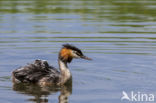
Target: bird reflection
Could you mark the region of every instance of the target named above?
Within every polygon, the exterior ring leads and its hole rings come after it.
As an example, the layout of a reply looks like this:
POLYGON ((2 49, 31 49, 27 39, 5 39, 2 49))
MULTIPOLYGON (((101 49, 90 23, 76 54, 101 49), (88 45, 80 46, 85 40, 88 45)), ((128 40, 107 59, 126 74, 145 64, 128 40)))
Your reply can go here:
POLYGON ((72 91, 72 84, 64 85, 60 87, 56 86, 48 87, 40 87, 39 85, 31 84, 17 83, 19 84, 13 84, 13 90, 21 94, 25 94, 28 95, 33 96, 33 98, 27 100, 30 101, 37 103, 48 103, 48 95, 50 95, 60 91, 60 94, 58 98, 58 103, 68 103, 68 97, 71 95, 72 91))

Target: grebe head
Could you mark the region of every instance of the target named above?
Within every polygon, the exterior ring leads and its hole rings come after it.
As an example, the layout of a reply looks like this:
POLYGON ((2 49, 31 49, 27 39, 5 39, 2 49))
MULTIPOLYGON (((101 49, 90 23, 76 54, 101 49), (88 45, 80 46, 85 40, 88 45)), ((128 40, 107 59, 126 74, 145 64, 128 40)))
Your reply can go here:
POLYGON ((82 51, 78 48, 72 45, 68 44, 64 44, 62 49, 61 50, 59 54, 59 59, 63 61, 63 62, 70 63, 71 62, 73 58, 80 58, 88 60, 92 60, 93 59, 86 57, 88 56, 83 55, 82 51))

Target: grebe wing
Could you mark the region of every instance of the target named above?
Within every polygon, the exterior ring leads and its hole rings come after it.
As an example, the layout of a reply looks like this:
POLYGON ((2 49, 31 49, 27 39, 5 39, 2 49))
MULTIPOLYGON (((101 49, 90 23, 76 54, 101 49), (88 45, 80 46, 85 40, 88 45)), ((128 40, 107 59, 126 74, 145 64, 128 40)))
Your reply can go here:
POLYGON ((29 64, 23 67, 17 69, 12 72, 14 73, 12 73, 14 78, 19 81, 22 82, 30 83, 29 82, 35 83, 37 82, 42 78, 48 75, 53 75, 55 77, 59 76, 59 71, 55 68, 51 66, 49 66, 48 62, 44 60, 35 60, 35 62, 31 64, 29 64))

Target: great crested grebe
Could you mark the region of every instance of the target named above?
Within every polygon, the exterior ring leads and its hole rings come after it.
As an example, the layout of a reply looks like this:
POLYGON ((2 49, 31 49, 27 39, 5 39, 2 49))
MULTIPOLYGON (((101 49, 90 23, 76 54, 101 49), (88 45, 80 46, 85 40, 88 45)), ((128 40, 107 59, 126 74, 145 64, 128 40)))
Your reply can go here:
POLYGON ((71 74, 68 68, 67 64, 71 62, 73 58, 80 58, 88 60, 92 60, 91 59, 83 55, 83 52, 82 54, 81 50, 74 46, 69 44, 64 44, 62 48, 59 53, 58 60, 59 67, 60 71, 59 71, 55 68, 49 65, 47 61, 38 59, 34 61, 34 63, 26 65, 27 66, 21 67, 17 69, 12 72, 12 79, 14 83, 36 83, 42 86, 53 85, 62 85, 68 82, 71 78, 71 74))

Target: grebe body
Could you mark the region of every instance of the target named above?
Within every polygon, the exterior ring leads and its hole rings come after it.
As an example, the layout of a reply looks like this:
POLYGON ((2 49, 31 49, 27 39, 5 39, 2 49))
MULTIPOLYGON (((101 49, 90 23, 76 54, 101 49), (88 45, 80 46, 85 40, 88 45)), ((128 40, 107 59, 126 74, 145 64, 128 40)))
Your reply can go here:
POLYGON ((67 64, 71 62, 73 58, 80 58, 88 60, 92 60, 91 59, 83 55, 83 52, 82 54, 81 50, 74 46, 69 44, 64 44, 62 48, 59 53, 58 59, 59 69, 61 70, 58 70, 55 68, 49 65, 47 61, 38 59, 33 62, 35 63, 28 64, 25 66, 21 67, 17 69, 12 72, 12 81, 15 83, 33 83, 38 84, 42 86, 53 85, 62 85, 66 83, 71 80, 72 76, 70 70, 68 68, 67 64))

